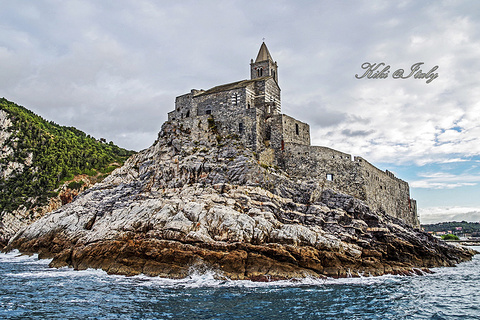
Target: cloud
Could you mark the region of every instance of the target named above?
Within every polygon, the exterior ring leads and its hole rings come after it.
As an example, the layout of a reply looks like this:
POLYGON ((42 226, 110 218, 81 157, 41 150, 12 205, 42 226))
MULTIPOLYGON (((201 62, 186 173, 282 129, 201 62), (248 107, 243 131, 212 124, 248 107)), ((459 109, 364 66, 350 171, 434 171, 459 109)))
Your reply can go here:
POLYGON ((480 222, 480 207, 471 207, 449 206, 444 207, 428 207, 419 209, 419 217, 422 224, 429 224, 441 222, 455 221, 480 222))
POLYGON ((4 96, 16 101, 61 124, 74 125, 119 143, 126 136, 135 137, 139 130, 152 136, 148 140, 143 133, 128 142, 131 148, 143 148, 154 139, 166 113, 172 109, 175 96, 187 92, 192 88, 206 88, 248 77, 248 59, 254 58, 262 37, 266 37, 272 56, 279 62, 284 111, 312 125, 312 141, 364 156, 372 161, 424 164, 447 158, 453 153, 480 154, 479 102, 478 81, 470 72, 479 68, 480 41, 478 32, 479 22, 474 13, 479 4, 445 3, 425 4, 412 2, 392 3, 387 1, 346 3, 316 2, 259 2, 247 7, 237 2, 185 2, 177 3, 123 0, 114 2, 74 1, 53 4, 47 1, 2 3, 0 38, 0 83, 4 96), (439 65, 439 77, 429 84, 417 79, 354 79, 363 62, 386 63, 393 69, 408 68, 421 60, 426 69, 439 65), (268 10, 276 19, 264 19, 268 10))
POLYGON ((374 134, 374 130, 355 130, 345 129, 341 131, 341 133, 342 135, 350 137, 359 137, 357 136, 363 137, 371 135, 373 132, 374 134))
POLYGON ((473 183, 463 182, 453 183, 437 182, 422 180, 424 181, 414 181, 409 185, 413 188, 417 188, 436 189, 450 189, 468 186, 473 186, 477 185, 477 183, 473 183))
MULTIPOLYGON (((477 186, 480 182, 480 174, 475 173, 476 166, 472 166, 472 167, 474 174, 470 173, 472 170, 468 169, 461 173, 457 174, 450 172, 435 171, 433 172, 421 172, 416 175, 423 179, 411 181, 410 186, 413 188, 438 189, 450 189, 462 187, 477 186)), ((452 163, 451 161, 446 163, 452 163)))

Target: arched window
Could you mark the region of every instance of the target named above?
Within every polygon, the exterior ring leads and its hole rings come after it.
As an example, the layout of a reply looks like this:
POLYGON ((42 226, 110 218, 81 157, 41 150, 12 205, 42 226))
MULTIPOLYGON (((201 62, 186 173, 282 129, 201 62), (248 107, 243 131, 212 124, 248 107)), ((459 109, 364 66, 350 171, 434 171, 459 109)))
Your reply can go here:
POLYGON ((258 70, 257 68, 257 75, 258 77, 262 77, 263 75, 263 68, 259 68, 258 70))
POLYGON ((298 124, 295 124, 296 134, 297 135, 299 135, 299 128, 298 124))

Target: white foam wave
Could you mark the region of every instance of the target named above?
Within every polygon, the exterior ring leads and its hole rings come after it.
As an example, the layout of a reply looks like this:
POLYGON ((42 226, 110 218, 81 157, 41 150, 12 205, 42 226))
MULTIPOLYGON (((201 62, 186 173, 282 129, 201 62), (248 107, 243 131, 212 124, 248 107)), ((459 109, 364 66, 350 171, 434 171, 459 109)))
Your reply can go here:
POLYGON ((402 281, 407 277, 398 275, 370 276, 365 276, 335 279, 331 278, 320 279, 322 278, 307 278, 261 282, 246 280, 231 280, 225 277, 220 273, 210 270, 202 272, 194 271, 188 277, 180 279, 172 279, 156 277, 151 277, 144 275, 135 276, 129 279, 136 282, 135 284, 139 286, 167 287, 174 288, 210 288, 214 287, 223 288, 235 287, 242 288, 288 287, 339 285, 372 285, 402 281))
MULTIPOLYGON (((322 279, 318 278, 309 278, 285 280, 266 282, 256 282, 248 280, 231 280, 226 277, 220 272, 213 270, 207 270, 203 268, 197 269, 192 268, 188 277, 181 279, 174 279, 155 277, 140 275, 132 277, 128 277, 117 275, 108 275, 105 271, 96 269, 90 269, 78 271, 71 268, 66 267, 58 269, 50 269, 45 267, 31 272, 8 273, 4 276, 24 278, 61 278, 94 277, 96 281, 123 284, 131 284, 139 286, 147 286, 169 288, 226 288, 230 287, 247 288, 278 287, 317 286, 342 285, 363 285, 367 286, 388 283, 397 283, 403 281, 409 281, 409 277, 394 275, 375 276, 365 275, 358 275, 346 278, 335 279, 331 278, 322 279)), ((0 254, 0 262, 9 262, 29 264, 48 265, 51 259, 39 260, 37 255, 23 255, 16 250, 6 253, 0 254)), ((434 268, 432 275, 428 274, 424 276, 430 277, 446 275, 459 272, 458 268, 434 268)), ((475 256, 473 261, 460 264, 459 268, 466 267, 470 264, 480 264, 480 257, 475 256)))
POLYGON ((19 251, 15 249, 7 253, 0 253, 0 262, 11 262, 16 263, 14 262, 33 263, 37 263, 41 260, 41 264, 48 264, 53 259, 39 259, 37 254, 28 255, 20 253, 19 251))

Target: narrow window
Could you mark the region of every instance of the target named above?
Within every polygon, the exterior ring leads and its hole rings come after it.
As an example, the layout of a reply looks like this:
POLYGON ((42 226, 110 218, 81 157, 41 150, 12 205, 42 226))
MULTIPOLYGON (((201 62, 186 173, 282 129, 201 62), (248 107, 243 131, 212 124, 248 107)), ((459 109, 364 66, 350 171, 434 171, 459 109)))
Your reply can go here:
POLYGON ((188 118, 190 114, 190 111, 187 111, 186 116, 184 117, 188 118))
POLYGON ((298 124, 295 124, 296 131, 296 135, 299 135, 299 128, 298 124))
POLYGON ((333 174, 327 174, 326 176, 326 180, 329 181, 333 181, 333 174))
POLYGON ((239 125, 239 133, 242 134, 244 130, 243 123, 240 122, 239 125))

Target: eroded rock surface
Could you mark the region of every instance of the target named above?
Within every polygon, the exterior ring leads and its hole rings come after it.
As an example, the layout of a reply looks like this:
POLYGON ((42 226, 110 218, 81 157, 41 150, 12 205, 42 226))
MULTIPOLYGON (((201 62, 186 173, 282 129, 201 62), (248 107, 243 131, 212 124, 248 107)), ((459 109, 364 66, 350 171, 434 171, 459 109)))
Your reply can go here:
POLYGON ((255 280, 329 276, 340 277, 363 274, 407 273, 413 270, 441 266, 451 266, 471 258, 473 251, 449 245, 407 225, 400 220, 373 212, 362 202, 352 197, 330 191, 321 191, 313 179, 292 180, 285 173, 259 163, 252 152, 245 148, 233 137, 219 137, 210 130, 207 121, 200 122, 194 131, 186 131, 172 123, 165 123, 154 145, 134 156, 102 182, 80 194, 75 200, 23 229, 10 242, 6 250, 15 248, 28 253, 38 252, 41 257, 53 257, 52 267, 70 266, 77 269, 100 268, 110 273, 132 275, 143 273, 149 275, 175 278, 186 277, 192 268, 214 269, 219 275, 234 279, 251 279, 255 280))

